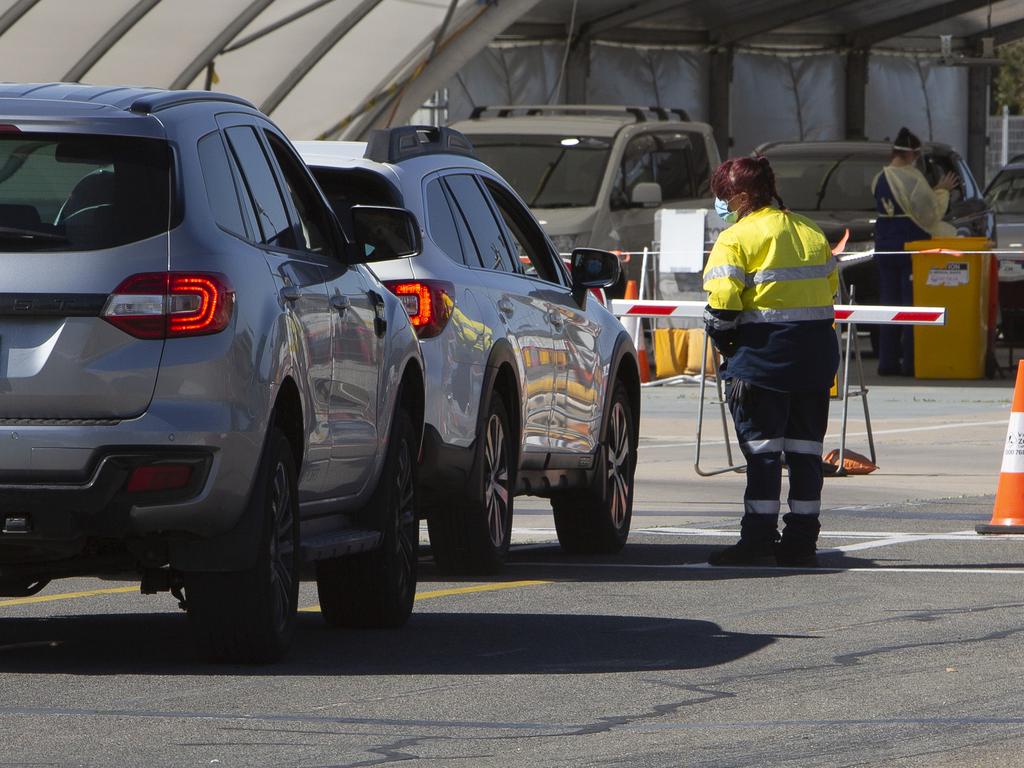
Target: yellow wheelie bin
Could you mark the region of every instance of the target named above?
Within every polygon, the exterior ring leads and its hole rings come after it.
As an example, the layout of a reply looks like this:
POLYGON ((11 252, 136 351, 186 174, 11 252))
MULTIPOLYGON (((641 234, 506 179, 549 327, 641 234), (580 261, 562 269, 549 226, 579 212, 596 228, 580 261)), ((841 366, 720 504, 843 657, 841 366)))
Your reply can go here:
POLYGON ((922 379, 979 379, 985 376, 990 341, 995 321, 995 298, 993 280, 995 262, 992 254, 983 252, 993 248, 994 244, 985 237, 952 237, 909 242, 904 246, 907 251, 945 251, 936 253, 916 252, 912 254, 913 292, 915 306, 946 307, 946 326, 915 326, 914 331, 914 354, 915 376, 922 379))

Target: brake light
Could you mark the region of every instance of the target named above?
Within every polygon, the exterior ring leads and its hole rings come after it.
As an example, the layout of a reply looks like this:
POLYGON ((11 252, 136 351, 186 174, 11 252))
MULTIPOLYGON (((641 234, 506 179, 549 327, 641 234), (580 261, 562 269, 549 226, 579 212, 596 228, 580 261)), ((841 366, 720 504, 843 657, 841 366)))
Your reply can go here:
POLYGON ((125 488, 128 493, 139 493, 179 489, 187 486, 191 479, 192 473, 192 466, 187 464, 156 464, 136 467, 130 476, 125 488))
POLYGON ((444 329, 451 316, 454 304, 452 297, 454 286, 448 282, 429 280, 422 281, 391 281, 384 283, 401 301, 419 338, 429 338, 439 335, 444 329))
POLYGON ((0 133, 13 134, 19 134, 23 131, 16 125, 12 124, 0 124, 0 133))
POLYGON ((137 274, 124 280, 107 300, 102 313, 103 319, 131 335, 143 339, 157 339, 196 336, 216 333, 225 329, 231 320, 234 303, 234 293, 225 275, 213 273, 187 273, 167 272, 137 274))

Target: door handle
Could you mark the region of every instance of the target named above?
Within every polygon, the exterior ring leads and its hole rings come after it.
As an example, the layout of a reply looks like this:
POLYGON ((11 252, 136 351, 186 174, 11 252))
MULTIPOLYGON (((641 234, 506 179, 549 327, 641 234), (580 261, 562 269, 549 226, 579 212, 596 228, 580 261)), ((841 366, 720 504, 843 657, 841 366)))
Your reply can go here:
POLYGON ((502 298, 497 302, 497 306, 501 314, 507 317, 511 317, 514 313, 514 307, 512 302, 506 298, 502 298))
POLYGON ((351 302, 346 295, 339 294, 334 294, 330 299, 330 305, 341 314, 343 314, 351 307, 351 302))
POLYGON ((280 295, 283 300, 289 303, 293 303, 297 301, 301 298, 301 292, 296 286, 286 286, 280 290, 280 295))
POLYGON ((561 330, 564 324, 564 320, 560 312, 556 310, 551 310, 548 314, 549 321, 556 330, 561 330))

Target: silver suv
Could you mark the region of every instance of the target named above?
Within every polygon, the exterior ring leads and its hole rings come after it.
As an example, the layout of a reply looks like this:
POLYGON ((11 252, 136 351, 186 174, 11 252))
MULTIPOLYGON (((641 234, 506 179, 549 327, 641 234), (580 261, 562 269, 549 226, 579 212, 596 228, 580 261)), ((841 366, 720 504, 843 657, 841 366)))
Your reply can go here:
POLYGON ((588 294, 589 289, 608 286, 619 277, 618 258, 604 251, 576 249, 569 272, 527 206, 499 175, 475 158, 469 141, 450 129, 406 127, 372 133, 369 144, 302 142, 296 144, 343 222, 362 204, 407 206, 424 226, 424 253, 415 260, 374 265, 375 271, 404 303, 418 333, 426 367, 427 391, 421 498, 435 561, 446 571, 477 572, 497 569, 508 551, 515 494, 530 494, 551 498, 560 543, 568 551, 616 551, 624 545, 630 526, 640 409, 639 374, 634 346, 618 320, 588 294))
POLYGON ((239 99, 213 93, 57 85, 0 87, 0 595, 32 595, 56 577, 140 573, 143 593, 170 590, 180 599, 207 655, 230 660, 267 661, 284 653, 293 629, 301 566, 314 563, 324 617, 332 624, 383 626, 402 624, 411 610, 416 582, 415 460, 421 440, 424 391, 421 353, 403 306, 363 264, 376 259, 414 255, 420 247, 418 227, 407 210, 360 208, 351 212, 348 238, 290 143, 257 109, 239 99))
MULTIPOLYGON (((719 153, 709 124, 691 121, 685 111, 659 108, 589 105, 518 106, 476 107, 470 119, 452 125, 472 142, 480 159, 504 177, 530 206, 561 252, 567 253, 580 246, 638 252, 655 240, 655 213, 658 208, 714 208, 709 185, 712 171, 719 165, 719 153)), ((640 260, 624 258, 623 278, 640 279, 640 260)), ((621 279, 610 295, 621 298, 626 284, 621 279)))

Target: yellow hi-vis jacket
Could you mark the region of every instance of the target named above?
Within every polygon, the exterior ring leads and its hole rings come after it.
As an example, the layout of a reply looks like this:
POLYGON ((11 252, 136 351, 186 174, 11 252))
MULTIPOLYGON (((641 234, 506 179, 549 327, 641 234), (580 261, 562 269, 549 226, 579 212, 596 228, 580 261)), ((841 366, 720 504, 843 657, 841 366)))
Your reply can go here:
POLYGON ((838 287, 837 266, 826 238, 818 226, 804 216, 770 207, 764 207, 746 216, 722 232, 713 248, 704 272, 704 288, 709 294, 708 305, 711 310, 738 310, 737 326, 755 323, 779 323, 834 319, 833 299, 838 287))

